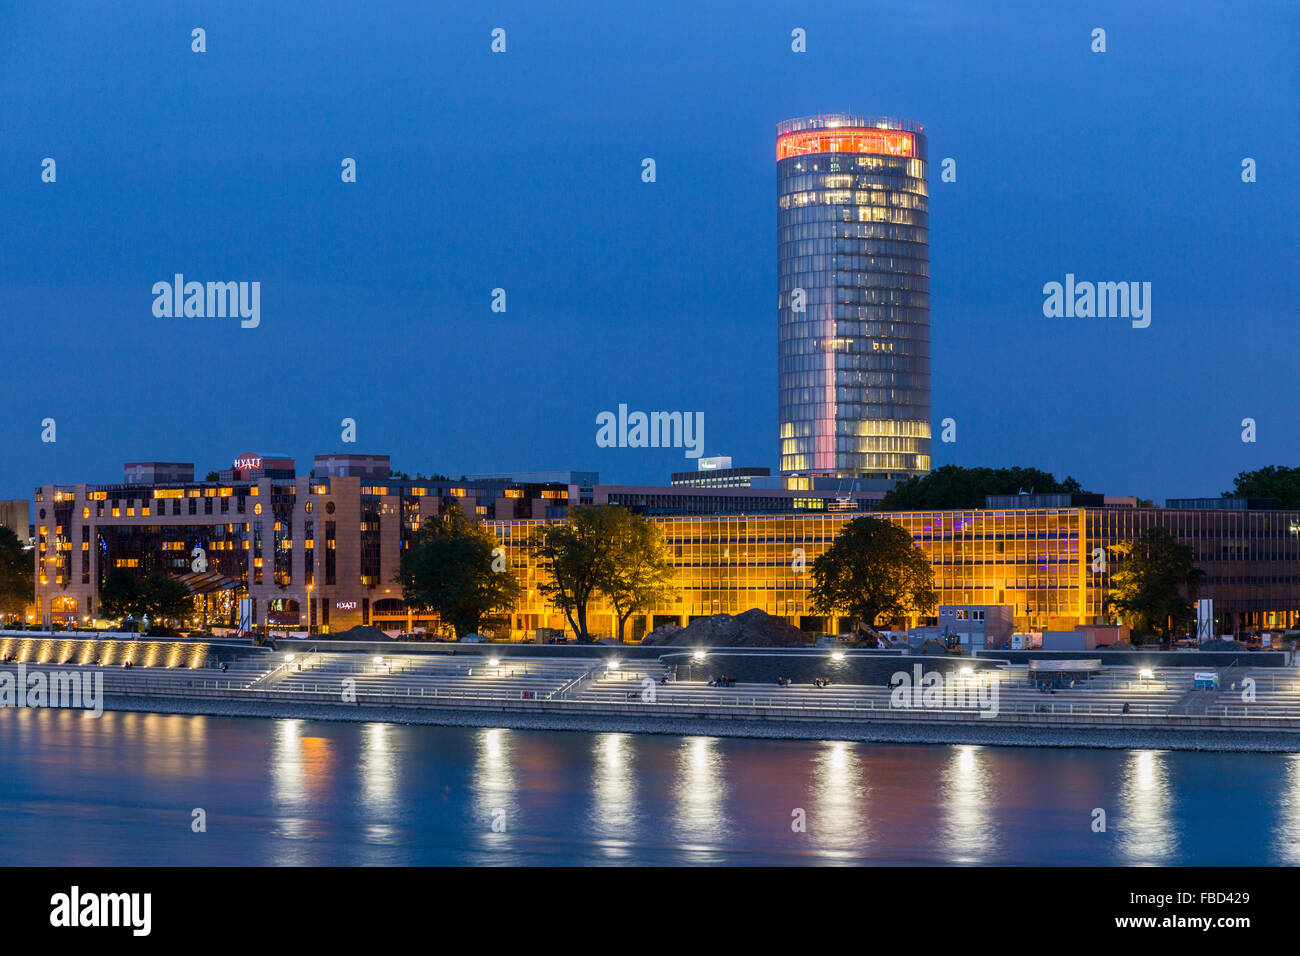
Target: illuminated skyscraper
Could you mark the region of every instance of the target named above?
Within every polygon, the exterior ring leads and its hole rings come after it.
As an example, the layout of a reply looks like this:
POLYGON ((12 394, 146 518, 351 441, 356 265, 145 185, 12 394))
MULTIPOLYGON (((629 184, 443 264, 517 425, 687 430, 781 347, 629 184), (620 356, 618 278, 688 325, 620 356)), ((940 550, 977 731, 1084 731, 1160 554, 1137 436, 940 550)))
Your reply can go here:
POLYGON ((778 125, 777 150, 779 307, 779 451, 781 472, 786 475, 876 477, 913 475, 930 470, 930 392, 927 143, 922 126, 894 118, 833 114, 789 120, 778 125))

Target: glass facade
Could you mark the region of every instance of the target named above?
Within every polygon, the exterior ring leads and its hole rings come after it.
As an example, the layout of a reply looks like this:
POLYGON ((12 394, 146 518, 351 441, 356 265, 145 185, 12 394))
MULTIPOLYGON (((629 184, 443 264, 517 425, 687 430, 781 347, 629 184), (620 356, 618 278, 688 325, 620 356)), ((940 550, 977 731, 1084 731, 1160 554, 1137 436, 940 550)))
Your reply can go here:
MULTIPOLYGON (((1069 630, 1078 625, 1107 623, 1103 606, 1121 560, 1107 549, 1159 525, 1194 549, 1197 563, 1207 574, 1198 596, 1213 598, 1222 629, 1230 633, 1239 626, 1286 627, 1300 621, 1300 513, 1291 512, 1256 513, 1143 509, 1048 508, 930 512, 875 513, 906 528, 931 561, 939 605, 1009 605, 1018 631, 1069 630)), ((807 630, 836 633, 846 622, 817 618, 806 597, 813 583, 807 570, 854 515, 810 514, 651 518, 663 531, 675 570, 673 598, 629 621, 629 636, 638 636, 666 621, 684 624, 697 617, 759 608, 807 630)), ((500 539, 525 593, 512 622, 517 636, 527 638, 536 627, 565 628, 565 620, 537 590, 541 572, 532 553, 542 521, 489 522, 500 539)), ((610 609, 598 597, 590 605, 589 621, 594 635, 608 637, 616 633, 610 609)))
MULTIPOLYGON (((1179 542, 1192 547, 1195 564, 1205 573, 1199 596, 1213 599, 1222 630, 1233 634, 1243 627, 1256 628, 1289 627, 1296 623, 1295 609, 1300 608, 1300 513, 1280 511, 1240 511, 1215 508, 1204 510, 1157 509, 1088 509, 1087 530, 1090 549, 1136 538, 1155 526, 1166 528, 1179 542)), ((1101 615, 1104 596, 1110 589, 1110 577, 1121 566, 1110 560, 1090 574, 1097 586, 1089 593, 1088 615, 1101 615)))
MULTIPOLYGON (((1005 604, 1013 607, 1014 618, 1025 629, 1069 629, 1086 621, 1091 586, 1080 541, 1085 529, 1084 510, 1051 510, 879 513, 874 516, 902 524, 931 560, 940 604, 1005 604)), ((836 632, 839 622, 817 620, 806 596, 813 584, 808 569, 855 515, 737 515, 722 517, 665 517, 652 519, 662 529, 675 569, 673 600, 647 612, 631 633, 642 632, 667 620, 684 624, 698 617, 721 613, 738 614, 755 607, 811 630, 836 632)), ((563 619, 536 590, 541 572, 532 554, 541 521, 492 522, 524 590, 520 628, 564 627, 563 619)), ((613 636, 611 610, 598 598, 592 602, 589 617, 598 636, 613 636)))
POLYGON ((892 118, 833 114, 786 121, 778 126, 777 148, 778 226, 779 459, 782 474, 890 477, 926 473, 930 468, 930 385, 927 142, 920 125, 892 118))

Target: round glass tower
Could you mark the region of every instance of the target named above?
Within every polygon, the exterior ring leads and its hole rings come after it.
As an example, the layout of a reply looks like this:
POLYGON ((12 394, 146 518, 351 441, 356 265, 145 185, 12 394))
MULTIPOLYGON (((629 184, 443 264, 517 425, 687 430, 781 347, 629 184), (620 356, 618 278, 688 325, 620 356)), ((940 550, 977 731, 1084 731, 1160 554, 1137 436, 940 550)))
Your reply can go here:
POLYGON ((895 118, 830 114, 785 121, 777 129, 779 352, 778 384, 780 471, 786 475, 853 477, 904 477, 930 471, 930 393, 927 144, 922 126, 895 118))

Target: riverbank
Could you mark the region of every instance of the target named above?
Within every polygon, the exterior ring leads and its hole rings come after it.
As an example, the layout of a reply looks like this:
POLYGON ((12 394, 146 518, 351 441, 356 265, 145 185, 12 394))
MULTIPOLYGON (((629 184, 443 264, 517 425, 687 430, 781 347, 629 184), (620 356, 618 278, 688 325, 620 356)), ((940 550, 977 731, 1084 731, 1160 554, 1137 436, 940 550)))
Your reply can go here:
POLYGON ((1250 752, 1300 752, 1300 734, 1242 729, 1037 726, 1030 724, 999 724, 988 721, 929 723, 890 720, 830 721, 782 721, 769 719, 717 718, 666 715, 530 712, 452 708, 421 708, 289 701, 106 695, 104 710, 172 714, 465 727, 494 727, 524 730, 546 730, 798 740, 838 740, 873 743, 1250 752))

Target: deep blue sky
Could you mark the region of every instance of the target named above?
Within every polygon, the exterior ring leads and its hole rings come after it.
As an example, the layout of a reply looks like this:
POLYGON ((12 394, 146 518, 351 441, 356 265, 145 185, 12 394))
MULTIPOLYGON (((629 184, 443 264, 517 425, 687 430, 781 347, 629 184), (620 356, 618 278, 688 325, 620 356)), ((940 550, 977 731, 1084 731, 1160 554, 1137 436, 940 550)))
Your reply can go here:
POLYGON ((1091 490, 1156 497, 1219 493, 1242 468, 1296 463, 1300 205, 1300 16, 1294 3, 727 3, 193 3, 122 4, 82 2, 0 7, 0 300, 7 378, 0 421, 0 497, 27 497, 36 483, 119 480, 123 460, 194 460, 201 475, 244 452, 287 452, 301 462, 322 451, 388 452, 402 471, 597 468, 605 481, 656 483, 692 465, 679 450, 597 449, 594 417, 606 408, 704 411, 706 453, 776 467, 775 123, 791 116, 839 110, 898 115, 924 123, 931 142, 933 420, 956 418, 959 442, 934 445, 934 464, 1028 464, 1078 476, 1091 490), (1044 318, 1041 287, 1069 271, 1083 279, 1152 281, 1153 324, 1140 331, 1119 320, 1044 318), (261 281, 262 327, 245 331, 232 319, 154 319, 150 287, 180 271, 191 279, 261 281), (958 182, 939 183, 939 159, 957 158, 958 182), (359 443, 340 443, 341 418, 357 419, 359 443), (358 159, 358 183, 340 182, 342 157, 358 159), (490 30, 507 29, 508 53, 489 52, 490 30), (207 29, 208 53, 190 52, 192 27, 207 29), (1258 420, 1258 444, 1241 443, 1242 418, 1258 420), (490 291, 507 288, 508 313, 490 312, 490 291), (1107 29, 1108 53, 1090 52, 1090 30, 1107 29), (641 183, 640 160, 657 159, 658 183, 641 183), (1258 183, 1241 183, 1240 160, 1257 159, 1258 183), (58 183, 39 181, 43 157, 57 159, 58 183), (792 28, 807 30, 808 53, 790 52, 792 28), (40 442, 42 418, 57 419, 57 443, 40 442))

